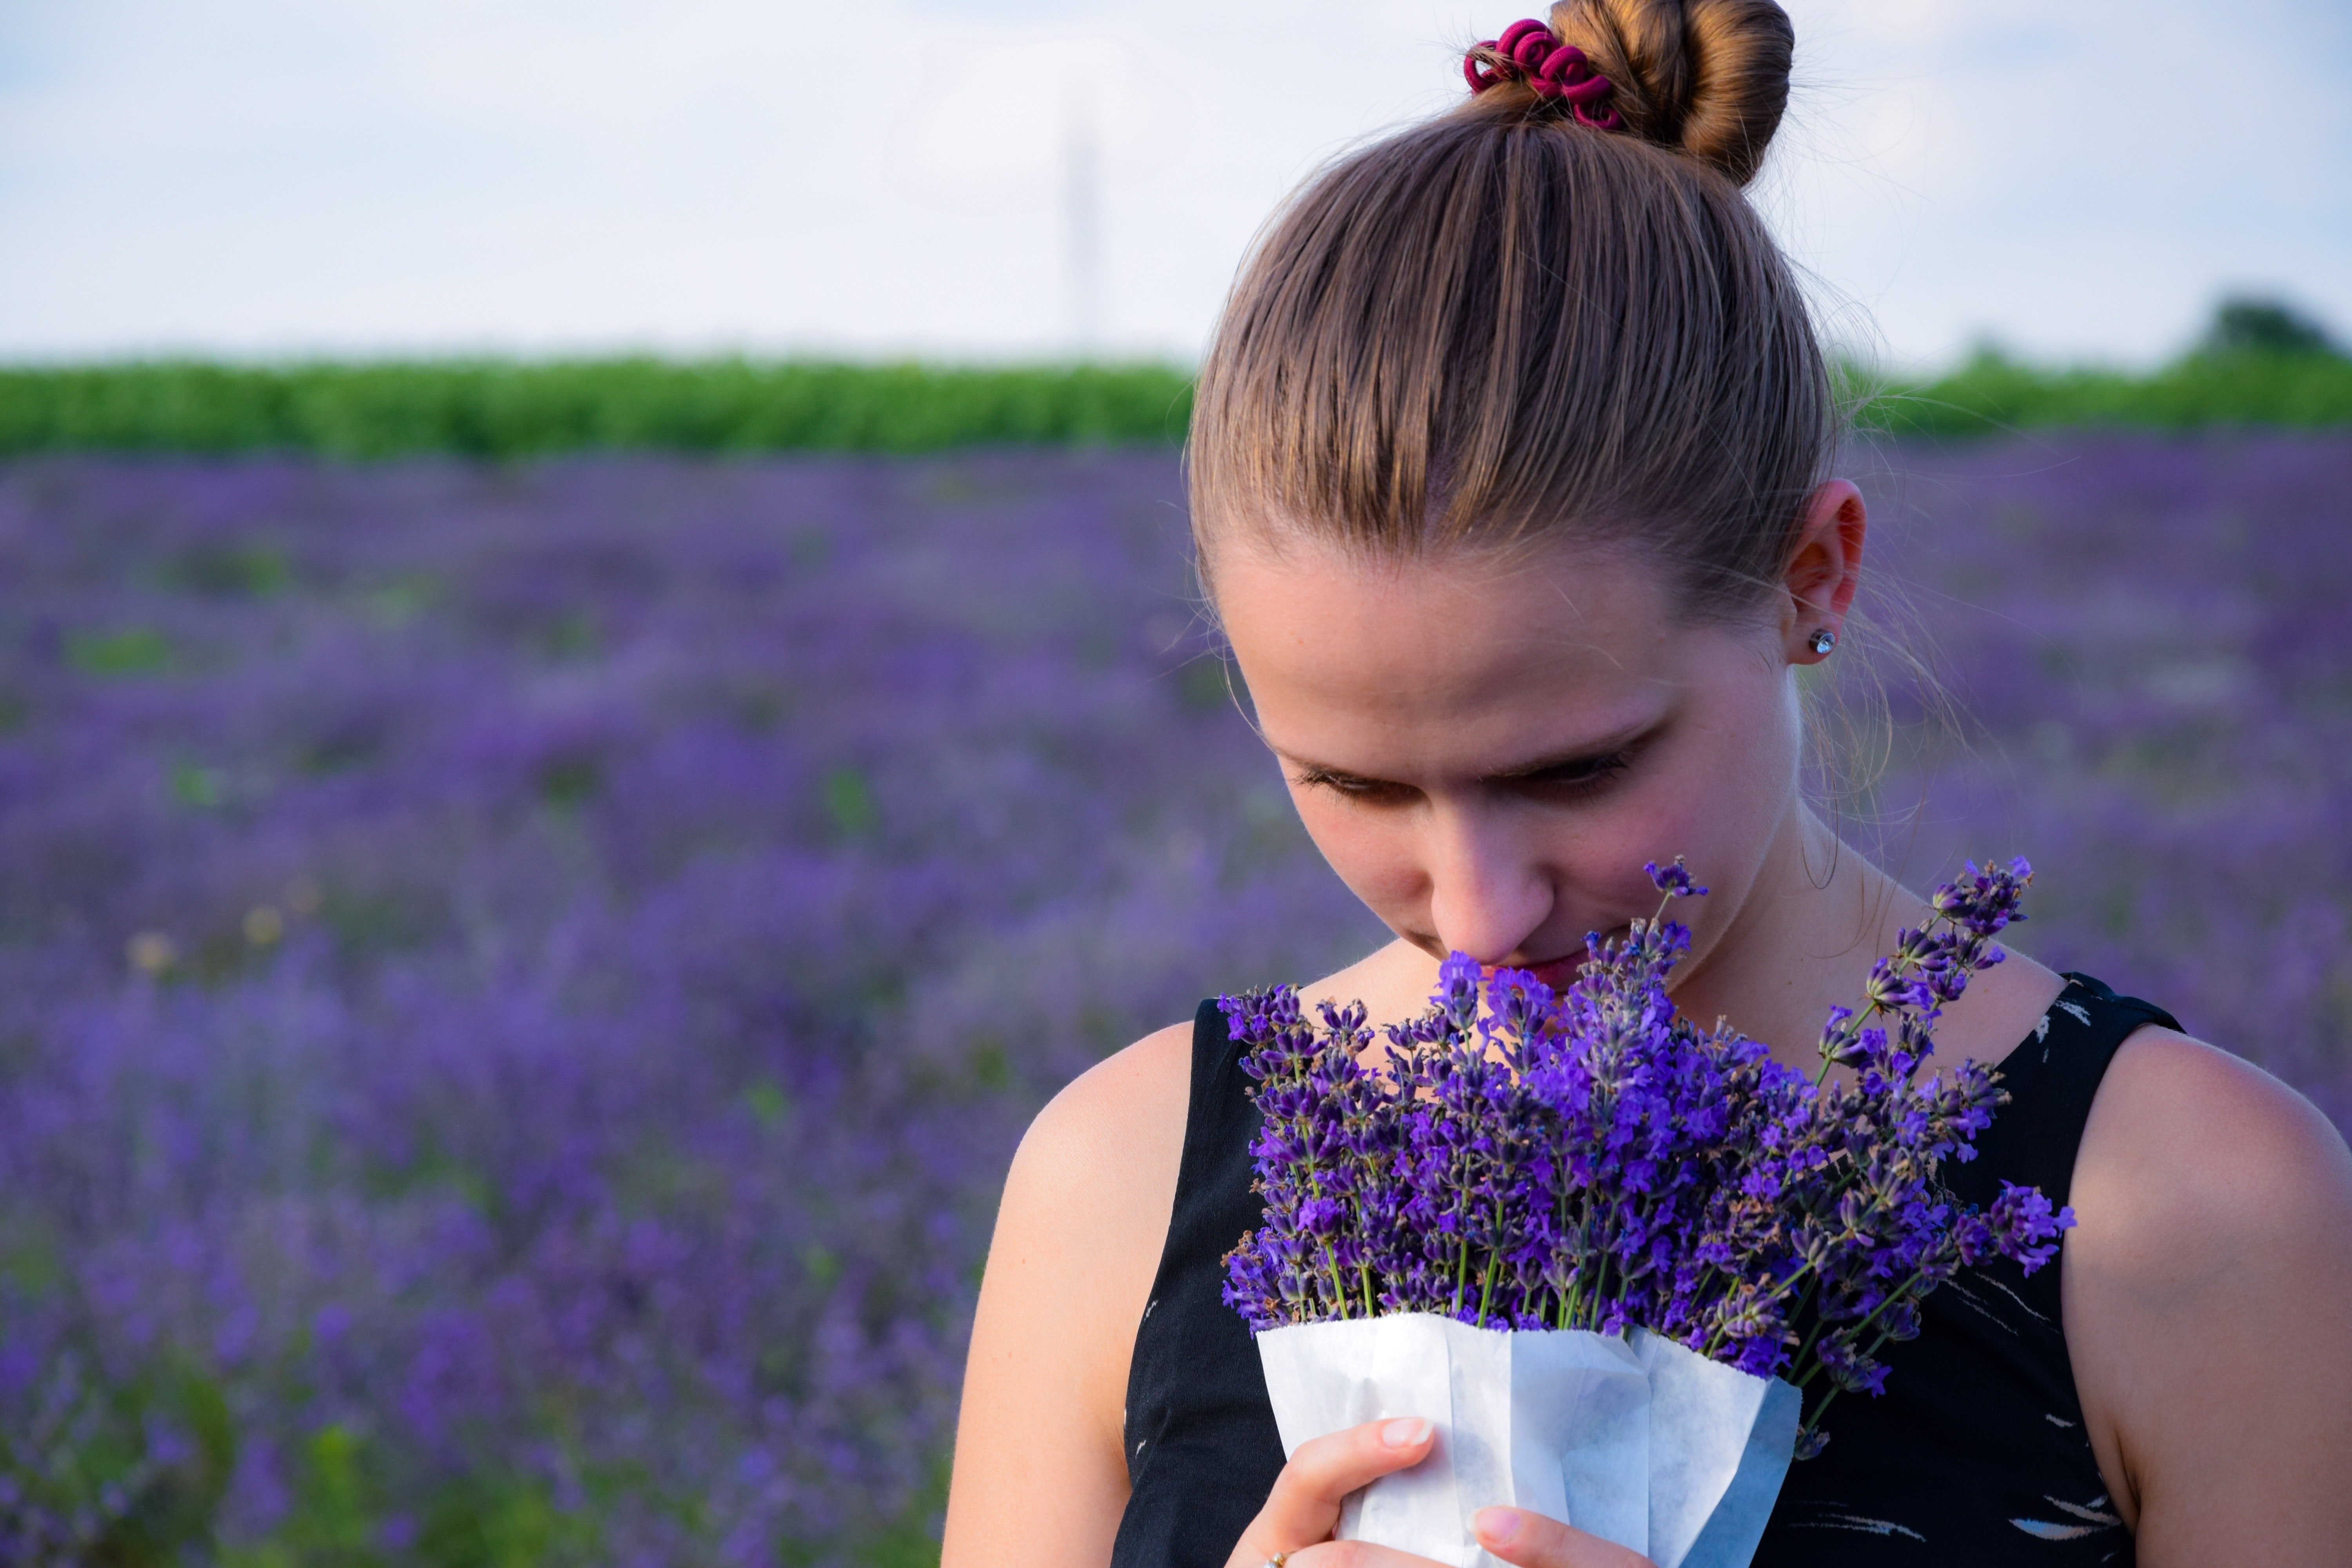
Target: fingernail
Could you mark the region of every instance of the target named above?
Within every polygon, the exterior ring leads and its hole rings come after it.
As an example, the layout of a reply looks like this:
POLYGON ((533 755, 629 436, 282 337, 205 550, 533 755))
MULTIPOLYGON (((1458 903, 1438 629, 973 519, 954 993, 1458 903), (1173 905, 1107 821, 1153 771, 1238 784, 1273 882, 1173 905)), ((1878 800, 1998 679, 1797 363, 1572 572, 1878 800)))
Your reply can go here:
POLYGON ((1497 1543, 1508 1543, 1519 1534, 1523 1527, 1524 1517, 1518 1510, 1503 1508, 1489 1508, 1475 1514, 1474 1524, 1478 1535, 1484 1540, 1497 1543))
POLYGON ((1415 1446, 1428 1437, 1433 1429, 1429 1420, 1419 1418, 1391 1420, 1381 1428, 1381 1440, 1386 1447, 1400 1449, 1415 1446))

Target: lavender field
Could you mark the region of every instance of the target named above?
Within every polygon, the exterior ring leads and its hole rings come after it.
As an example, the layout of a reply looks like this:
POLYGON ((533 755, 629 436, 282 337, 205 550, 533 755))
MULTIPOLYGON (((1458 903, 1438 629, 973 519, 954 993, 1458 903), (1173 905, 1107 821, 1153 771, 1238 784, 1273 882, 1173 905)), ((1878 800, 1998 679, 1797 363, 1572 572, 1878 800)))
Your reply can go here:
MULTIPOLYGON (((1155 452, 718 461, 581 458, 519 467, 50 458, 0 468, 0 1556, 12 1563, 473 1565, 917 1563, 931 1552, 963 1332, 1001 1169, 1029 1111, 1087 1062, 1215 991, 1326 968, 1377 936, 1303 842, 1189 598, 1176 461, 1155 452)), ((2040 868, 2027 948, 2143 993, 2352 1118, 2347 896, 2352 842, 2352 438, 2103 436, 1867 455, 1881 558, 1908 603, 1884 622, 1933 651, 1974 732, 1937 738, 1899 681, 1893 762, 1834 803, 1854 833, 1927 881, 1961 852, 2029 855, 2040 868)))

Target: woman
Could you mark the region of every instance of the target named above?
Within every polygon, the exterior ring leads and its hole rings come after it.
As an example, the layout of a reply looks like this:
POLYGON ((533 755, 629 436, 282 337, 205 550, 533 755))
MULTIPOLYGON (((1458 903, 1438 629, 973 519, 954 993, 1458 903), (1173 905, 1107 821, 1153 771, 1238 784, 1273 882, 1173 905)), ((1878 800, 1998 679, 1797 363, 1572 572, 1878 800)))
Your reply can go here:
MULTIPOLYGON (((1375 1019, 1418 1012, 1449 949, 1567 981, 1590 931, 1617 931, 1656 902, 1642 864, 1680 854, 1709 886, 1674 994, 1685 1015, 1729 1022, 1802 1065, 1823 1020, 1925 906, 1834 837, 1801 799, 1796 670, 1831 657, 1859 584, 1868 519, 1859 492, 1825 474, 1835 432, 1825 365, 1788 268, 1743 196, 1785 104, 1792 35, 1770 0, 1570 0, 1472 53, 1464 105, 1346 159, 1313 182, 1269 230, 1239 282, 1202 374, 1191 455, 1198 561, 1263 731, 1319 849, 1397 940, 1307 994, 1368 1002, 1375 1019)), ((2246 1063, 2182 1036, 2161 1011, 2012 954, 1946 1013, 1942 1050, 2000 1064, 2012 1100, 1951 1181, 1962 1198, 2031 1181, 2081 1216, 2055 1269, 1968 1272, 1929 1300, 1921 1337, 1894 1351, 1887 1394, 1840 1402, 1826 1454, 1792 1467, 1758 1563, 2343 1563, 2352 1545, 2352 1153, 2311 1106, 2246 1063)), ((946 1568, 1040 1563, 1409 1568, 1420 1559, 1329 1539, 1343 1495, 1428 1453, 1428 1424, 1391 1420, 1281 1452, 1246 1331, 1218 1299, 1220 1257, 1251 1225, 1248 1100, 1221 1020, 1207 1007, 1194 1026, 1156 1033, 1076 1080, 1037 1118, 1011 1170, 975 1326, 947 1532, 946 1568)), ((1492 1509, 1477 1523, 1491 1552, 1528 1568, 1623 1568, 1640 1558, 1552 1521, 1492 1509)))

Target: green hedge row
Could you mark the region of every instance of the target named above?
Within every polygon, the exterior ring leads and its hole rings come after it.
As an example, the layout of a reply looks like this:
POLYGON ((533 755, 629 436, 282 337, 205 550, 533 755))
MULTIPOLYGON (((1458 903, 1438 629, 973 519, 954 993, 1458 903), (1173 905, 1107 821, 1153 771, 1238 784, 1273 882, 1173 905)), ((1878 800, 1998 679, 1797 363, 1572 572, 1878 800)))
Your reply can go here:
POLYGON ((2179 430, 2217 426, 2335 427, 2352 426, 2352 359, 2330 353, 2254 352, 2191 354, 2151 374, 2137 374, 2101 369, 2044 369, 1984 353, 1945 377, 1926 384, 1874 383, 1859 373, 1848 372, 1848 391, 1856 397, 1858 424, 1891 433, 1965 436, 2018 427, 2099 426, 2179 430))
POLYGON ((908 452, 972 445, 1180 442, 1190 416, 1190 380, 1162 365, 985 368, 627 360, 545 363, 430 362, 241 367, 189 362, 0 370, 0 453, 80 450, 205 452, 294 450, 356 459, 434 451, 503 458, 593 447, 726 452, 802 450, 908 452))
MULTIPOLYGON (((593 447, 720 453, 789 450, 908 452, 981 445, 1178 443, 1190 418, 1191 384, 1185 372, 1161 365, 981 368, 733 361, 679 363, 648 359, 542 363, 435 362, 260 366, 178 362, 0 370, 0 455, 60 451, 311 452, 345 459, 436 451, 502 459, 593 447)), ((1883 382, 1849 371, 1846 381, 1865 428, 1955 437, 2013 427, 2115 426, 2179 429, 2218 426, 2352 426, 2352 360, 2328 353, 2196 353, 2151 374, 2035 368, 1990 353, 1932 383, 1883 382)))

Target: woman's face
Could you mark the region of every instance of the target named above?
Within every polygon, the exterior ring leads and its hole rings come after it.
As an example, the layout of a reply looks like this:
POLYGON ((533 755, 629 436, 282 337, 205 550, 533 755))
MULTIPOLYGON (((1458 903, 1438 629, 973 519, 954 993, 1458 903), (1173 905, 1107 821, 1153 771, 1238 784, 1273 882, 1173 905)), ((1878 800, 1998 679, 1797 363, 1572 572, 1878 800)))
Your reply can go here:
POLYGON ((1374 562, 1296 533, 1275 543, 1225 541, 1213 561, 1216 601, 1262 727, 1309 833, 1338 874, 1398 935, 1435 958, 1460 950, 1488 964, 1532 968, 1555 985, 1573 977, 1589 931, 1613 932, 1660 903, 1643 864, 1682 857, 1712 895, 1676 910, 1694 928, 1696 966, 1744 904, 1778 840, 1795 829, 1801 726, 1784 627, 1683 625, 1660 574, 1647 566, 1580 548, 1507 560, 1468 552, 1402 563, 1374 562))

